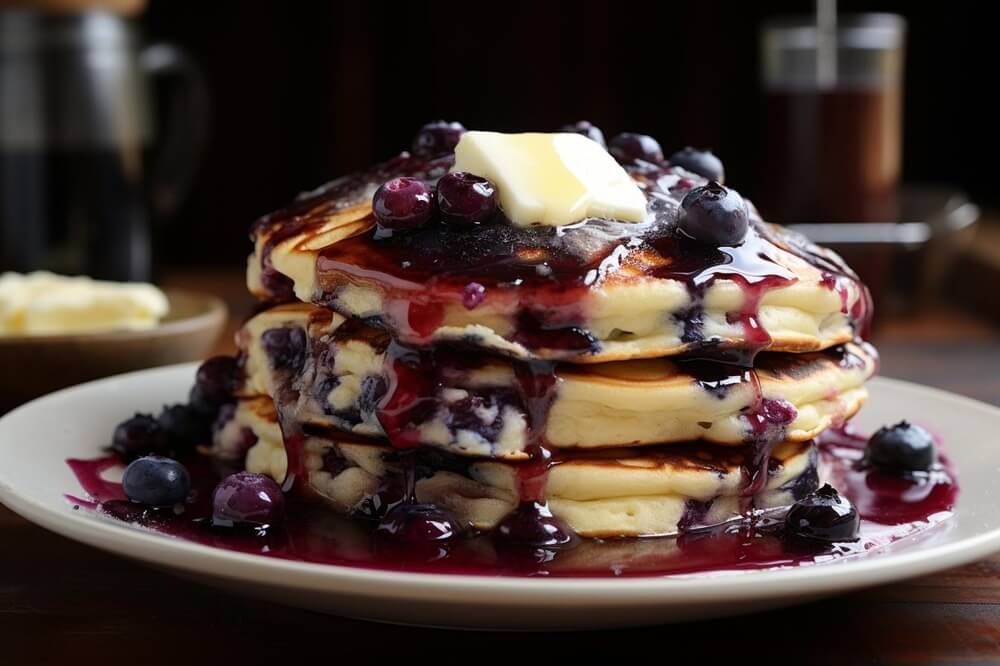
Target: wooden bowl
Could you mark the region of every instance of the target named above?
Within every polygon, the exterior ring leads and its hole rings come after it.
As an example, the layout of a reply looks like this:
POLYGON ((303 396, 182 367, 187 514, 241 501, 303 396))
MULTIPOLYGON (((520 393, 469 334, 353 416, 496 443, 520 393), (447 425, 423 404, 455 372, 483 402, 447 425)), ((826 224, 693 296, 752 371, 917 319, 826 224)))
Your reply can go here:
POLYGON ((165 290, 171 307, 169 313, 154 329, 61 335, 19 336, 0 336, 0 412, 39 396, 61 388, 98 378, 140 369, 202 359, 212 350, 227 321, 226 305, 216 296, 181 290, 165 290))

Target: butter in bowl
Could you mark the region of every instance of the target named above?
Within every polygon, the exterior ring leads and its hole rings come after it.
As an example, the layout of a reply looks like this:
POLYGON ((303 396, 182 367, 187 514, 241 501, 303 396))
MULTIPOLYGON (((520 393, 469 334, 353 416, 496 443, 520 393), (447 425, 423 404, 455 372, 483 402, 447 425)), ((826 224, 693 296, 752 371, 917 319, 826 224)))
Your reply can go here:
POLYGON ((99 281, 84 277, 69 277, 46 272, 28 274, 6 273, 0 275, 0 384, 0 412, 37 396, 88 380, 139 369, 198 359, 209 353, 226 323, 227 311, 221 300, 213 296, 180 290, 163 291, 151 284, 99 281))

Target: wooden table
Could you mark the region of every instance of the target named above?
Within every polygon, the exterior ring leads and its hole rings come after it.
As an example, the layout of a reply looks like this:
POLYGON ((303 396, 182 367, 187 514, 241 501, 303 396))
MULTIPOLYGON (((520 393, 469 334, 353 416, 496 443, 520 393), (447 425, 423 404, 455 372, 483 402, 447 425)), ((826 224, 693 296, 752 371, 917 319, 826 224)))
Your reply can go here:
MULTIPOLYGON (((794 663, 963 663, 1000 660, 1000 556, 943 573, 804 606, 740 618, 609 632, 570 634, 521 634, 458 632, 388 626, 321 615, 226 594, 140 566, 46 532, 0 507, 0 664, 118 664, 153 665, 291 663, 320 658, 334 664, 381 662, 392 656, 473 662, 485 657, 558 663, 585 656, 623 659, 627 654, 660 655, 668 662, 688 653, 738 660, 781 657, 794 663)), ((887 324, 878 336, 885 375, 915 380, 1000 405, 1000 332, 961 313, 938 312, 887 324)), ((237 315, 250 305, 234 280, 226 280, 217 290, 227 297, 237 315)), ((202 276, 190 275, 174 283, 204 283, 202 276)))

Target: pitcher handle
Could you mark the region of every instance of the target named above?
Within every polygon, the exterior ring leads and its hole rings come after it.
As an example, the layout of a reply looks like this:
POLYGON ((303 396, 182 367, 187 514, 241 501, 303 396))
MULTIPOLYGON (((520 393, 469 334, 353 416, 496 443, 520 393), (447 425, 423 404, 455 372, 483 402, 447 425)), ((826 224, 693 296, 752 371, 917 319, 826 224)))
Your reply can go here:
POLYGON ((168 89, 165 111, 150 170, 149 183, 149 194, 152 207, 161 219, 175 212, 187 196, 193 182, 208 135, 210 115, 210 101, 206 79, 197 64, 180 48, 168 43, 156 43, 146 47, 139 53, 139 64, 154 83, 161 81, 168 89))

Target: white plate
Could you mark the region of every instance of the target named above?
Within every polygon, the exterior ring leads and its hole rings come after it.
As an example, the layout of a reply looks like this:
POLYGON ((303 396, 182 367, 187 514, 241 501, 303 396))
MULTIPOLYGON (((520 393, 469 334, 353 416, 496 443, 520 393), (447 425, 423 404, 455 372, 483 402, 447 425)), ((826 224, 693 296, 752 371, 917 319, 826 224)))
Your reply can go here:
POLYGON ((80 490, 65 461, 69 457, 96 457, 107 443, 114 424, 135 411, 155 411, 163 404, 184 399, 196 366, 187 364, 123 375, 67 389, 32 402, 0 419, 0 501, 27 519, 67 537, 219 587, 284 603, 349 616, 410 624, 488 628, 525 628, 529 629, 615 627, 724 616, 797 603, 924 574, 971 562, 1000 549, 1000 439, 1000 409, 944 392, 894 380, 878 379, 871 381, 871 399, 857 420, 865 430, 906 417, 929 426, 941 437, 958 470, 961 490, 954 517, 917 540, 900 542, 879 553, 832 563, 790 569, 667 578, 590 579, 538 579, 401 573, 295 562, 232 552, 145 532, 71 509, 63 494, 80 490))

